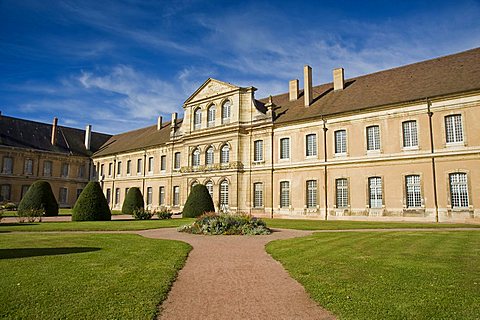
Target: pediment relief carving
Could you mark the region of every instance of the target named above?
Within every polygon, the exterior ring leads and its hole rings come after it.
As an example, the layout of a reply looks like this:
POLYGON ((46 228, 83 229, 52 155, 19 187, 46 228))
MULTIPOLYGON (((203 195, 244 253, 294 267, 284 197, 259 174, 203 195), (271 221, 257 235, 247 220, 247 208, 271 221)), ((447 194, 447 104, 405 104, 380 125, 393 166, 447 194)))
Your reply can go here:
POLYGON ((208 79, 202 86, 189 97, 185 103, 189 103, 219 95, 220 94, 234 90, 240 88, 231 84, 216 80, 212 79, 208 79))

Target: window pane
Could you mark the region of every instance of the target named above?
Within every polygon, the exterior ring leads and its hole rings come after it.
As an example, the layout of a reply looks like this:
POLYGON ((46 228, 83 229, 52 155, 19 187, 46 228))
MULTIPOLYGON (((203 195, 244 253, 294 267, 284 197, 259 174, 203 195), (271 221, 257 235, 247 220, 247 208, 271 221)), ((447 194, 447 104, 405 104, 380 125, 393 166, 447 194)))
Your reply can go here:
POLYGON ((290 203, 289 183, 288 181, 282 181, 284 182, 280 182, 280 207, 283 208, 289 207, 290 203))
POLYGON ((263 161, 263 140, 258 140, 254 142, 254 161, 263 161))
POLYGON ((173 199, 173 204, 174 206, 178 206, 179 204, 179 199, 180 201, 179 196, 180 196, 179 193, 179 186, 174 186, 173 191, 174 192, 173 199))
POLYGON ((180 152, 176 152, 178 153, 175 153, 175 157, 174 161, 175 159, 174 163, 175 161, 174 166, 175 164, 174 168, 176 169, 179 169, 180 167, 180 152))
POLYGON ((167 170, 166 169, 166 157, 167 156, 163 155, 161 157, 161 169, 160 167, 161 171, 167 170))
POLYGON ((212 199, 213 199, 213 183, 210 181, 205 184, 205 185, 212 199))
POLYGON ((152 187, 148 187, 147 190, 147 205, 151 205, 152 203, 153 195, 153 191, 152 187))
POLYGON ((160 205, 164 205, 165 203, 165 187, 161 186, 160 188, 159 186, 159 203, 160 205))
POLYGON ((280 159, 287 159, 290 157, 289 144, 290 139, 288 138, 284 138, 280 139, 280 159))
POLYGON ((214 152, 213 147, 209 147, 206 152, 206 164, 208 165, 212 165, 214 162, 214 152))
POLYGON ((317 205, 317 181, 315 180, 308 180, 307 183, 307 207, 310 208, 315 208, 317 205))
POLYGON ((224 180, 220 185, 220 205, 224 208, 222 209, 226 209, 227 206, 228 208, 229 198, 229 186, 228 181, 224 180))
POLYGON ((310 134, 306 136, 306 156, 316 156, 317 154, 317 149, 316 134, 310 134))
POLYGON ((229 121, 230 116, 231 112, 231 105, 230 101, 226 101, 222 106, 222 123, 228 123, 229 121))
POLYGON ((211 106, 208 110, 207 114, 207 118, 208 126, 211 127, 215 125, 215 114, 216 110, 215 106, 211 106))
POLYGON ((254 207, 256 208, 263 207, 263 183, 254 183, 254 207))
POLYGON ((452 115, 450 116, 446 116, 445 118, 446 138, 446 142, 449 143, 462 142, 463 140, 463 135, 462 122, 461 115, 452 115))
POLYGON ((336 131, 335 132, 335 153, 340 154, 342 153, 346 153, 346 130, 338 130, 336 131))
POLYGON ((380 150, 380 135, 379 126, 369 126, 371 127, 367 127, 367 150, 380 150))
POLYGON ((373 178, 369 178, 370 208, 381 208, 383 204, 382 197, 382 179, 379 177, 371 177, 373 178))
POLYGON ((120 202, 120 188, 116 188, 115 191, 115 203, 117 206, 120 202))
POLYGON ((407 203, 407 207, 421 207, 422 203, 421 194, 420 175, 408 175, 410 176, 406 176, 406 183, 407 203))
POLYGON ((337 208, 344 208, 348 207, 348 182, 346 178, 339 178, 341 179, 336 179, 336 200, 337 208))
POLYGON ((3 164, 2 173, 9 174, 11 174, 13 171, 13 159, 10 157, 4 157, 3 160, 3 164))
POLYGON ((224 145, 221 150, 221 163, 228 163, 229 161, 229 150, 230 150, 228 145, 224 145))
POLYGON ((417 128, 416 121, 405 121, 407 122, 403 122, 402 127, 403 125, 403 146, 406 147, 413 147, 418 146, 417 128))
POLYGON ((194 129, 200 129, 201 127, 201 110, 202 109, 198 108, 194 111, 194 129))
POLYGON ((452 208, 465 208, 469 206, 468 188, 467 181, 467 177, 466 173, 451 173, 450 176, 450 182, 451 200, 452 208))
POLYGON ((195 149, 192 154, 192 165, 195 166, 199 166, 200 164, 200 151, 199 149, 195 149))

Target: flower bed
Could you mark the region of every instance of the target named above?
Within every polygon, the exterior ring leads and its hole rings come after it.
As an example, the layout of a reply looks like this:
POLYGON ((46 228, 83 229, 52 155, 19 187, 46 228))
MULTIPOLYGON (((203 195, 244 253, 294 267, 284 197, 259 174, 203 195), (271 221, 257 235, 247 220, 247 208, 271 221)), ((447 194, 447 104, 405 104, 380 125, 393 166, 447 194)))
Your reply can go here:
POLYGON ((197 218, 198 219, 191 224, 182 226, 177 231, 195 234, 216 235, 266 235, 271 233, 271 230, 268 228, 263 220, 254 217, 250 215, 242 214, 225 214, 207 213, 197 218))

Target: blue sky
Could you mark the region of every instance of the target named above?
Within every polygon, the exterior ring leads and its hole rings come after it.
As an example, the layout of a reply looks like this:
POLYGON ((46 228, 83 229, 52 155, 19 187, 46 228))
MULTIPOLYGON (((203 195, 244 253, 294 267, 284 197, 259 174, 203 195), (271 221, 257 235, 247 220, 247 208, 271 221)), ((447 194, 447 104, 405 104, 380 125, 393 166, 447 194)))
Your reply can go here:
POLYGON ((95 131, 118 133, 153 124, 159 114, 169 119, 172 112, 182 112, 182 104, 195 89, 210 77, 242 86, 256 86, 258 98, 288 91, 288 80, 302 77, 302 66, 309 63, 313 69, 314 85, 331 81, 331 69, 344 66, 347 78, 466 50, 480 46, 480 1, 474 1, 231 1, 111 1, 105 0, 59 1, 0 0, 0 110, 6 115, 47 122, 57 115, 60 124, 82 128, 91 123, 95 131))

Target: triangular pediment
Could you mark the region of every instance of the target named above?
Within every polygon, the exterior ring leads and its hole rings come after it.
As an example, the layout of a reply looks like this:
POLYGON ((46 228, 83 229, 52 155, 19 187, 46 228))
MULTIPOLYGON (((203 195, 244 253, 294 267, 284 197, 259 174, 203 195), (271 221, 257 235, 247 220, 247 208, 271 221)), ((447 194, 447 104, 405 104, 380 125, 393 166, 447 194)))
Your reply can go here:
POLYGON ((209 78, 185 101, 185 104, 209 98, 223 93, 229 92, 240 88, 236 86, 222 81, 220 81, 215 79, 209 78))

